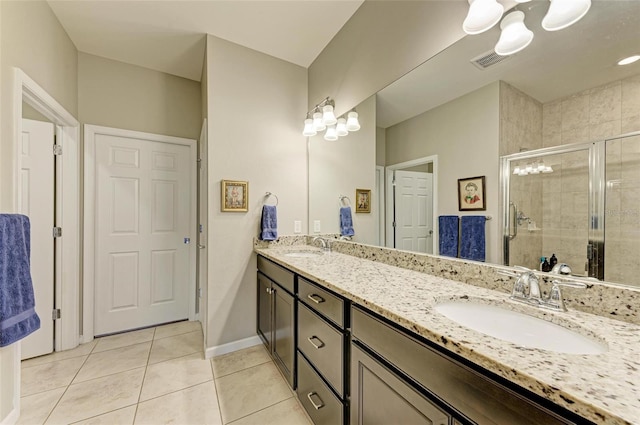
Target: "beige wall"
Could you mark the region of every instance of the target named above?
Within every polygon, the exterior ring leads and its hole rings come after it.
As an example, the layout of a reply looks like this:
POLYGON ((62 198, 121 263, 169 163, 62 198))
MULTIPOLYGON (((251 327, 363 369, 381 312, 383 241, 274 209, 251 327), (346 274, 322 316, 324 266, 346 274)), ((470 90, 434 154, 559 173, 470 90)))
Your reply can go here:
POLYGON ((209 173, 209 193, 208 312, 208 326, 207 345, 213 347, 256 335, 256 258, 252 251, 252 241, 258 234, 261 211, 266 190, 278 195, 278 233, 282 235, 293 234, 294 219, 303 221, 303 233, 307 232, 307 157, 306 140, 301 133, 303 120, 307 110, 307 71, 303 68, 212 36, 207 36, 207 46, 209 173), (249 211, 245 213, 220 212, 220 183, 222 179, 249 181, 249 211))
POLYGON ((386 162, 386 129, 378 127, 376 127, 376 165, 381 166, 385 166, 386 162))
POLYGON ((13 67, 18 67, 41 86, 69 112, 77 117, 78 113, 77 92, 77 50, 45 1, 0 1, 2 13, 0 60, 2 68, 2 95, 0 99, 2 106, 2 124, 0 128, 1 139, 0 150, 0 210, 9 211, 13 209, 14 178, 12 140, 14 131, 12 103, 13 93, 13 67))
MULTIPOLYGON (((15 188, 13 164, 14 154, 12 144, 14 128, 13 105, 13 67, 19 67, 42 87, 73 115, 77 117, 77 52, 74 46, 49 7, 44 1, 0 1, 0 211, 7 212, 14 211, 13 201, 15 188)), ((13 408, 15 361, 12 347, 0 349, 0 422, 13 408)))
POLYGON ((464 1, 366 1, 331 41, 309 68, 309 108, 327 96, 331 96, 336 102, 336 112, 341 114, 360 103, 381 89, 463 37, 464 33, 460 24, 464 19, 468 10, 468 3, 464 1))
POLYGON ((387 129, 386 164, 392 165, 419 158, 438 154, 438 208, 434 215, 471 215, 482 214, 490 215, 494 218, 486 223, 486 261, 494 263, 499 260, 499 239, 500 235, 499 212, 499 154, 498 150, 499 130, 499 83, 495 82, 475 91, 387 129), (486 211, 458 212, 457 179, 486 175, 486 211))
POLYGON ((374 95, 357 106, 361 129, 333 142, 323 140, 324 131, 309 139, 309 188, 310 234, 314 234, 314 220, 321 221, 321 234, 339 234, 339 195, 347 195, 351 202, 352 216, 355 235, 353 240, 360 243, 373 244, 377 243, 376 236, 377 225, 375 221, 377 200, 373 200, 371 213, 355 213, 356 200, 355 193, 356 189, 370 189, 375 193, 376 133, 376 100, 374 95))
POLYGON ((200 133, 202 117, 200 83, 191 80, 144 68, 80 52, 78 56, 78 94, 79 120, 84 124, 91 124, 159 134, 197 139, 200 133))

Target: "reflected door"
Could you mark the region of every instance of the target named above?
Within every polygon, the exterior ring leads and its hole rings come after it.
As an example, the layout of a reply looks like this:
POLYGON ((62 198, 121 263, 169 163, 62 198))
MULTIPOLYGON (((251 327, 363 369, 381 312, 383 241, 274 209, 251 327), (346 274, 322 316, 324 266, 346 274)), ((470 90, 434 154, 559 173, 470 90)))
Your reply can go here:
POLYGON ((433 197, 432 193, 433 181, 432 173, 395 170, 395 223, 396 227, 395 238, 395 247, 403 250, 426 253, 432 253, 433 242, 432 244, 433 232, 432 223, 433 197))

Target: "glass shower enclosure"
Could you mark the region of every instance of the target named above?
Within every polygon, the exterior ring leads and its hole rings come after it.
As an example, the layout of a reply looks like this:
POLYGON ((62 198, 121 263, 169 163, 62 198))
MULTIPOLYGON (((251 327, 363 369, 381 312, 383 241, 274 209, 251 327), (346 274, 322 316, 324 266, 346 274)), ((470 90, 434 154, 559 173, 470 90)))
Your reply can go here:
POLYGON ((506 265, 517 265, 540 270, 543 257, 549 260, 554 253, 558 261, 569 265, 574 275, 593 277, 597 279, 640 286, 640 181, 640 131, 607 140, 539 149, 501 157, 501 171, 503 218, 503 258, 506 265))

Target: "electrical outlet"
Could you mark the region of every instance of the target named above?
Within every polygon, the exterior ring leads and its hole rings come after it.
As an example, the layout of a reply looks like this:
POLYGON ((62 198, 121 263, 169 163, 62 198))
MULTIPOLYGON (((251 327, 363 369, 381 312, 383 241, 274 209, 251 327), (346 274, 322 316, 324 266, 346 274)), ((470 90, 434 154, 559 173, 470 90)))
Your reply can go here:
POLYGON ((298 234, 302 232, 301 225, 301 221, 299 220, 295 220, 294 223, 294 233, 298 234))
POLYGON ((320 220, 314 220, 314 232, 319 233, 321 230, 321 225, 320 220))

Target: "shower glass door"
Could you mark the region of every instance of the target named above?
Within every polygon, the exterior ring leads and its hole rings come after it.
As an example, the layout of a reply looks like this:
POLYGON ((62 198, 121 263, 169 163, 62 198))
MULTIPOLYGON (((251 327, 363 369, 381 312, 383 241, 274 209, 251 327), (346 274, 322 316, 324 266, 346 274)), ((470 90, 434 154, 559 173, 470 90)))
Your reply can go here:
POLYGON ((504 256, 505 264, 513 266, 517 265, 540 270, 542 257, 549 259, 554 253, 559 263, 565 263, 570 266, 573 274, 587 276, 589 272, 589 263, 588 252, 591 241, 593 220, 590 205, 590 161, 594 157, 593 143, 566 148, 551 148, 507 156, 502 165, 503 176, 504 204, 509 206, 504 213, 504 256))
POLYGON ((605 229, 606 253, 604 260, 604 277, 606 281, 632 284, 640 286, 640 263, 637 256, 640 251, 640 135, 636 134, 606 141, 606 168, 605 229))

